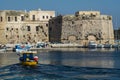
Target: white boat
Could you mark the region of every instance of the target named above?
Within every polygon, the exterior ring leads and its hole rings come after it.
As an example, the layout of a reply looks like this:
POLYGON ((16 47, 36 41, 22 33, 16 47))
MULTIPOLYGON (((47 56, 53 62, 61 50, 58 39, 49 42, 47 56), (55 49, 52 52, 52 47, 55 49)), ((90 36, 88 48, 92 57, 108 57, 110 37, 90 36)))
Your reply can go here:
POLYGON ((103 48, 105 46, 102 44, 97 44, 97 48, 103 48))
POLYGON ((13 48, 14 53, 15 52, 20 52, 27 51, 32 47, 29 45, 25 45, 17 44, 16 43, 15 48, 13 48))
POLYGON ((97 45, 94 41, 90 41, 88 44, 88 48, 96 48, 97 46, 97 45))

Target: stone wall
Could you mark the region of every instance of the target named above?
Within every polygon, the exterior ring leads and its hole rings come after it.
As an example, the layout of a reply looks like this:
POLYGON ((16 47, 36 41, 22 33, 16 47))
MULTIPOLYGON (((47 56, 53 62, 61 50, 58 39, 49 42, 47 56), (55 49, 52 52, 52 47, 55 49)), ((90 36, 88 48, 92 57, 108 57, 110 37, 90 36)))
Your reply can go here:
POLYGON ((71 43, 76 43, 80 44, 85 45, 90 41, 91 41, 91 40, 96 42, 97 43, 101 43, 105 44, 107 42, 111 43, 112 45, 114 42, 113 28, 112 23, 112 18, 111 16, 103 15, 105 16, 99 15, 88 15, 88 12, 87 15, 80 15, 82 14, 78 15, 77 13, 77 16, 75 15, 57 16, 59 17, 54 18, 49 21, 50 28, 48 29, 50 29, 49 36, 50 34, 49 38, 50 42, 54 42, 71 43))
MULTIPOLYGON (((0 29, 1 27, 0 32, 1 32, 0 39, 3 39, 0 41, 5 41, 5 43, 23 43, 27 42, 34 43, 41 41, 46 42, 48 42, 48 20, 52 18, 53 17, 55 17, 55 11, 50 11, 36 10, 28 11, 30 12, 25 11, 21 11, 7 10, 2 10, 4 11, 0 11, 0 20, 2 17, 2 21, 0 21, 0 29), (4 40, 3 38, 4 35, 4 40)), ((4 43, 2 42, 0 42, 0 43, 4 43)))

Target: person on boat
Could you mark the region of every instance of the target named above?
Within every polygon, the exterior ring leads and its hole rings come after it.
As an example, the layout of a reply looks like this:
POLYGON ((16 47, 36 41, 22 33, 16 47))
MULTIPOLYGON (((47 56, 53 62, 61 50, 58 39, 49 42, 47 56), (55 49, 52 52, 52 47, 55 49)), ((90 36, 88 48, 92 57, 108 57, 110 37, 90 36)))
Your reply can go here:
POLYGON ((35 60, 38 64, 38 56, 34 56, 34 62, 35 60))
POLYGON ((24 55, 18 59, 21 61, 29 61, 33 60, 38 63, 38 56, 34 56, 33 58, 33 54, 28 54, 30 55, 24 54, 22 54, 24 55))

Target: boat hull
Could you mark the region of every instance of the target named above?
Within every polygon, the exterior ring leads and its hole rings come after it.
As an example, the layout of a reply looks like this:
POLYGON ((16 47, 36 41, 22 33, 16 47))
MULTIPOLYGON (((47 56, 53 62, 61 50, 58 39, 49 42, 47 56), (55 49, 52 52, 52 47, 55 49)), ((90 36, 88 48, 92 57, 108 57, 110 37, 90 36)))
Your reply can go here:
POLYGON ((22 65, 27 66, 36 66, 38 63, 36 61, 32 61, 32 62, 27 61, 25 62, 21 62, 22 65))

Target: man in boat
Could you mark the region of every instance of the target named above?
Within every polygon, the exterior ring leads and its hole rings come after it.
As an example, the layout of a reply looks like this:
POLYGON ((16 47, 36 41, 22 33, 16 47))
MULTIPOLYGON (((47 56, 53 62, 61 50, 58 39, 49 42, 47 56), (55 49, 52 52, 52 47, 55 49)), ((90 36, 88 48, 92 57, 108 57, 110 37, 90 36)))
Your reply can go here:
POLYGON ((23 56, 19 58, 20 62, 24 65, 32 66, 33 65, 37 65, 38 63, 38 56, 33 56, 33 53, 31 52, 25 52, 21 55, 23 56))

